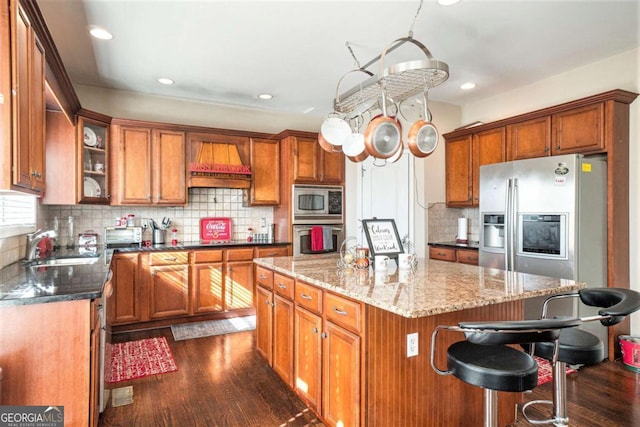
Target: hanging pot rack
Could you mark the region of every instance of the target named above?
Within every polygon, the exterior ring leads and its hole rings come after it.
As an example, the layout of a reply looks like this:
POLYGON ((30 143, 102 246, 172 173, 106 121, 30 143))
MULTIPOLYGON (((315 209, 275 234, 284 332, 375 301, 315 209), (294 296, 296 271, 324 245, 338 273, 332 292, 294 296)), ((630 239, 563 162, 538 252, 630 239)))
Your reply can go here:
POLYGON ((347 117, 352 117, 370 109, 378 107, 381 89, 395 102, 399 103, 417 94, 441 84, 449 78, 449 68, 446 63, 434 59, 427 47, 411 36, 400 38, 391 43, 382 53, 358 69, 371 77, 341 94, 337 93, 334 102, 334 111, 343 114, 347 117), (414 60, 395 64, 386 68, 384 66, 384 58, 388 53, 408 42, 414 44, 425 54, 426 59, 414 60), (379 61, 379 75, 374 75, 365 69, 379 61))

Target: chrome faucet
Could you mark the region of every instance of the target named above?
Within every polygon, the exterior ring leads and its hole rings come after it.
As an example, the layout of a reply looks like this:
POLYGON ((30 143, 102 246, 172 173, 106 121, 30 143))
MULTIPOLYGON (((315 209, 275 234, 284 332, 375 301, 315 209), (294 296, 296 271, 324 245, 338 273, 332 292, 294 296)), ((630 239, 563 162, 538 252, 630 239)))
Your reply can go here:
POLYGON ((55 230, 38 230, 33 233, 27 235, 28 239, 27 244, 26 256, 25 261, 32 261, 38 258, 39 254, 39 249, 38 245, 42 239, 46 237, 55 238, 58 236, 55 230))

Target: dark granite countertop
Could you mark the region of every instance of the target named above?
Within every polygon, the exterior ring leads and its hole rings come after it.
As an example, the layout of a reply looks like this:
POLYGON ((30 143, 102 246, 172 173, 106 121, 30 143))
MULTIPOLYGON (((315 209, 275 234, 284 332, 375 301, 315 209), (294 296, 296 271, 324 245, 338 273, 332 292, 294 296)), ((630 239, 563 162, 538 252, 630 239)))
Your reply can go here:
POLYGON ((457 243, 454 241, 448 241, 446 242, 429 242, 428 244, 429 246, 442 247, 463 248, 470 249, 475 249, 475 250, 479 249, 479 241, 470 241, 467 243, 457 243))
POLYGON ((285 246, 291 244, 287 242, 266 243, 260 242, 234 241, 221 243, 197 242, 183 242, 176 246, 168 244, 145 247, 138 246, 107 249, 97 246, 94 251, 61 249, 52 253, 56 257, 82 257, 95 258, 95 262, 90 264, 66 265, 26 264, 19 261, 0 269, 0 307, 99 298, 102 294, 104 285, 108 279, 110 252, 142 252, 176 250, 191 250, 216 248, 251 247, 270 247, 285 246))

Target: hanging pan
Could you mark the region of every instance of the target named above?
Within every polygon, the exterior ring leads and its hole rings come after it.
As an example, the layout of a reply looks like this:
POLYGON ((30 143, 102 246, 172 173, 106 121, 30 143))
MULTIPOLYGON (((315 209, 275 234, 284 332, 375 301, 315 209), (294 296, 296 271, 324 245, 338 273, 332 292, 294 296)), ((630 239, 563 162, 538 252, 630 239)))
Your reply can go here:
POLYGON ((408 148, 414 156, 421 158, 426 157, 434 151, 438 144, 439 136, 437 129, 431 121, 431 114, 428 108, 428 88, 425 88, 424 93, 424 119, 421 119, 415 122, 410 129, 408 135, 408 148))
POLYGON ((357 116, 354 118, 355 122, 354 130, 350 138, 344 143, 342 148, 345 155, 353 162, 360 162, 366 159, 369 155, 366 149, 364 141, 364 135, 360 131, 360 116, 357 116))
MULTIPOLYGON (((323 137, 322 133, 318 133, 318 142, 322 149, 328 152, 341 152, 342 150, 341 146, 335 146, 331 144, 323 137)), ((343 145, 346 144, 346 140, 343 144, 343 145)))
POLYGON ((387 97, 383 89, 381 103, 382 111, 382 115, 375 118, 370 122, 366 129, 364 137, 367 151, 371 156, 381 159, 386 159, 393 156, 402 146, 401 130, 399 124, 395 118, 388 116, 386 108, 387 97))

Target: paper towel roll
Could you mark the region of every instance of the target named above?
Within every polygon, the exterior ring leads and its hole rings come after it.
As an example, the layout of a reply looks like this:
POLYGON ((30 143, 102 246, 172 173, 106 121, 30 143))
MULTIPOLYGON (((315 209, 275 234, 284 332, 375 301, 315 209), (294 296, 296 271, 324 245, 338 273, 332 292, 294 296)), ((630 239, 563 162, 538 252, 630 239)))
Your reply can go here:
POLYGON ((468 241, 468 218, 458 218, 458 229, 456 238, 456 242, 461 243, 467 243, 468 241))

